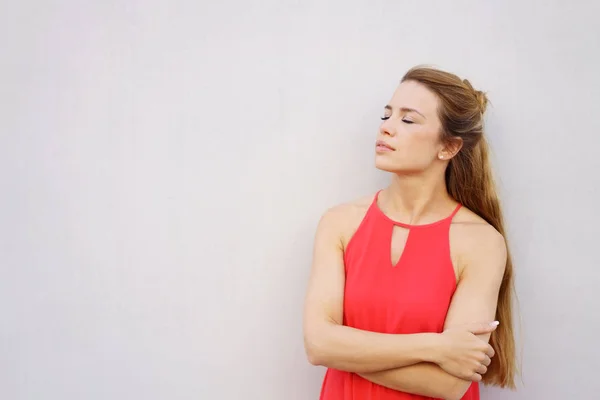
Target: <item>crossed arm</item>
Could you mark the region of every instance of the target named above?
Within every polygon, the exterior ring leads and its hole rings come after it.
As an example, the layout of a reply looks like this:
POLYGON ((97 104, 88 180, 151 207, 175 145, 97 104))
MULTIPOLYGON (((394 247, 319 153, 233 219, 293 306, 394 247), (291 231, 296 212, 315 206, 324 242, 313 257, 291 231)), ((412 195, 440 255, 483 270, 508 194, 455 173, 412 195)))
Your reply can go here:
MULTIPOLYGON (((479 250, 475 252, 472 262, 465 269, 452 300, 450 308, 446 318, 444 330, 462 326, 477 321, 492 321, 495 316, 499 288, 506 261, 505 247, 500 244, 492 244, 493 248, 488 248, 487 253, 479 250)), ((434 363, 418 363, 410 366, 371 373, 359 374, 364 378, 380 385, 393 389, 415 394, 438 398, 460 399, 468 389, 472 382, 458 378, 448 373, 434 363)), ((490 333, 478 336, 483 340, 489 341, 490 333)))
MULTIPOLYGON (((438 365, 440 344, 440 334, 393 335, 363 331, 342 325, 344 276, 343 249, 338 228, 344 213, 340 210, 332 209, 322 217, 317 230, 310 281, 305 305, 304 328, 305 345, 309 361, 314 364, 356 373, 374 383, 396 390, 430 397, 448 399, 460 399, 473 381, 459 378, 448 373, 438 365)), ((446 318, 445 329, 457 328, 475 322, 492 321, 495 316, 498 295, 506 261, 506 249, 504 239, 494 230, 487 234, 475 235, 472 250, 465 254, 462 272, 446 318)), ((490 333, 478 336, 485 341, 489 341, 490 333)))

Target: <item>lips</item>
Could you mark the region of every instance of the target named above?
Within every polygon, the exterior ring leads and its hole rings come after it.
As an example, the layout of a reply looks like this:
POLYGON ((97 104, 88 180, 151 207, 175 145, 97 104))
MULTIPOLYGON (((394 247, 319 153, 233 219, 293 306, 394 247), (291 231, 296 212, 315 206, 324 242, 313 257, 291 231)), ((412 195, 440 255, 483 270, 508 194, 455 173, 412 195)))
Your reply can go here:
POLYGON ((396 149, 389 145, 385 142, 381 140, 377 140, 376 145, 377 148, 384 148, 392 151, 396 149))

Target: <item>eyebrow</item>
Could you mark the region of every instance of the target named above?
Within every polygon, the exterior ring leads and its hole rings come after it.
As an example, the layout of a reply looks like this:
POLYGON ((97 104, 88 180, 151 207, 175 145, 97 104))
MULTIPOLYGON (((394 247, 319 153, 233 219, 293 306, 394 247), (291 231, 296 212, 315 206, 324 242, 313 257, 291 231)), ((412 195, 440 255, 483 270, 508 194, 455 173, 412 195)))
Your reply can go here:
MULTIPOLYGON (((420 115, 424 118, 426 118, 422 113, 415 109, 406 107, 401 107, 399 110, 402 112, 414 112, 420 115)), ((392 107, 390 105, 386 105, 384 108, 387 110, 392 111, 392 107)))

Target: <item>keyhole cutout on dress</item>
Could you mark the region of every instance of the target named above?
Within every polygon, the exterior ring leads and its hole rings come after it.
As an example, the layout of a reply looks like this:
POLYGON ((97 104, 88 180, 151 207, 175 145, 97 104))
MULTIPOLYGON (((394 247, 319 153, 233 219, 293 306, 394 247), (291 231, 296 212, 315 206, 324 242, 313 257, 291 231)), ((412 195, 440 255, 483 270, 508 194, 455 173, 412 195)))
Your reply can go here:
POLYGON ((392 232, 390 243, 391 263, 392 267, 396 267, 400 262, 405 251, 409 236, 410 232, 410 229, 405 227, 394 225, 392 232))

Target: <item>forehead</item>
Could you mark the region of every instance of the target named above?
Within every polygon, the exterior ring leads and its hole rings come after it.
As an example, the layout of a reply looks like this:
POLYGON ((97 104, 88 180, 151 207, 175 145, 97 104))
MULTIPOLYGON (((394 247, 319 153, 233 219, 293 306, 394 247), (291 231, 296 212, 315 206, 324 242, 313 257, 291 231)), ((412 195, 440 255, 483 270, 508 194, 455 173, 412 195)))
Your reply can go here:
POLYGON ((436 95, 422 84, 414 81, 404 81, 406 82, 401 82, 391 97, 389 104, 394 109, 406 107, 415 109, 427 117, 437 115, 438 99, 436 95))

